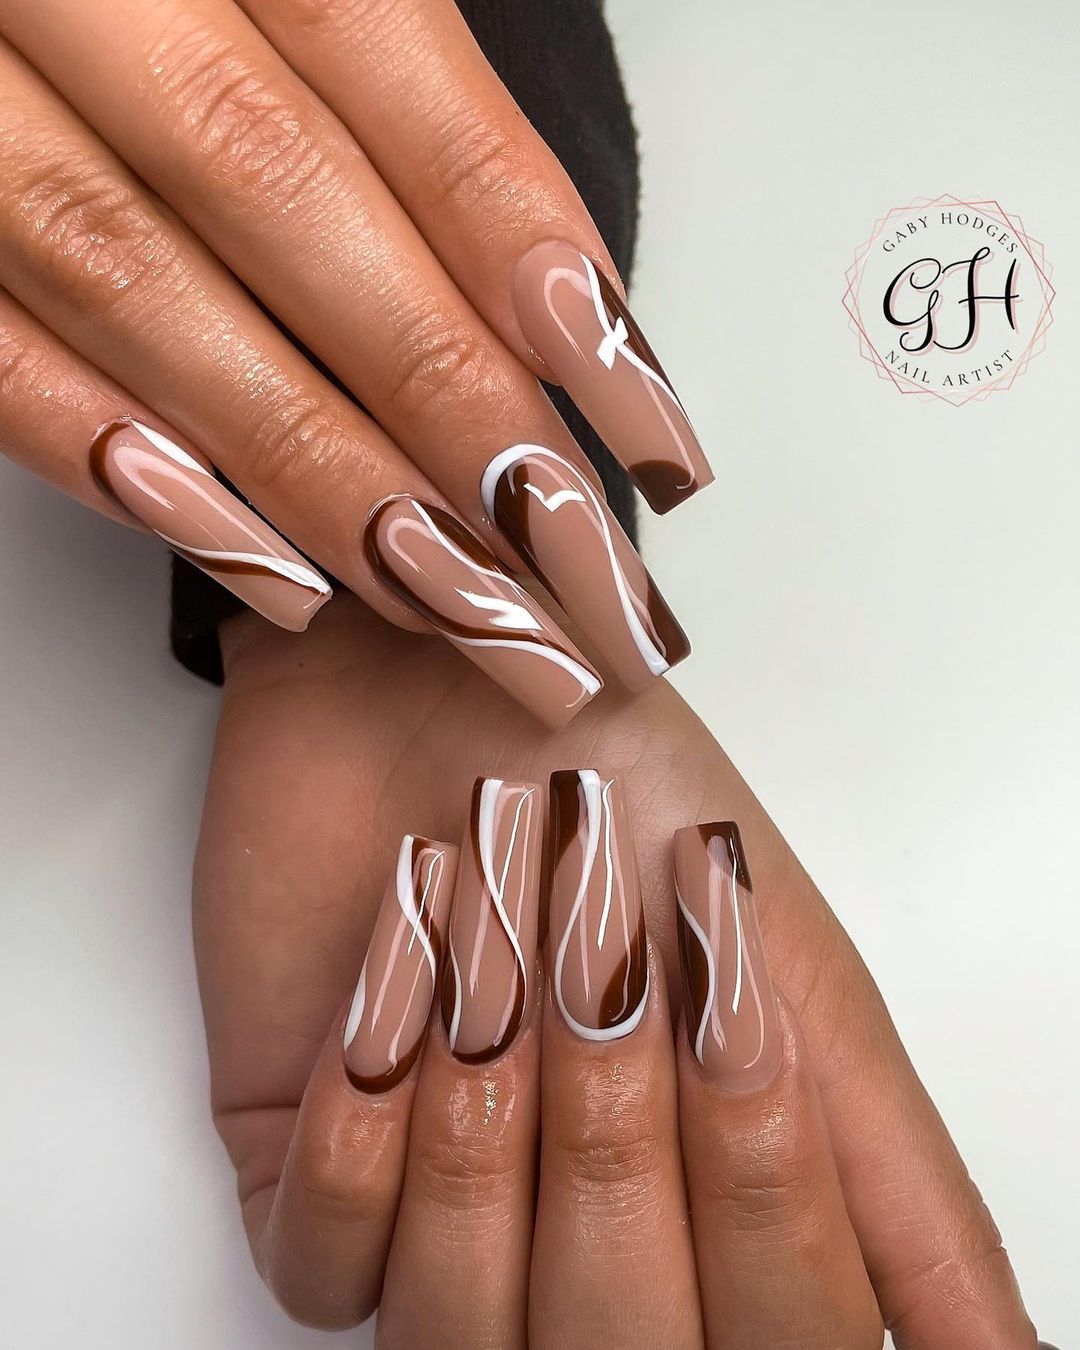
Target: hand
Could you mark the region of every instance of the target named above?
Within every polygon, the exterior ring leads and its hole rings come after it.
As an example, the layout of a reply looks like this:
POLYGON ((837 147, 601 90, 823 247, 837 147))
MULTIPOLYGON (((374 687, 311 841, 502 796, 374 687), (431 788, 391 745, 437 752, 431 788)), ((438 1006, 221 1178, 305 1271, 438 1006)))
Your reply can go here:
MULTIPOLYGON (((660 683, 630 704, 609 691, 557 738, 545 738, 506 699, 480 696, 476 674, 449 653, 420 652, 419 641, 379 623, 358 606, 342 603, 300 647, 252 620, 236 621, 226 640, 227 681, 196 874, 196 932, 219 1128, 237 1165, 245 1220, 258 1260, 295 1315, 339 1326, 371 1313, 382 1272, 353 1267, 329 1307, 304 1279, 304 1261, 326 1255, 318 1246, 304 1257, 276 1248, 270 1216, 292 1137, 314 1164, 302 1193, 315 1233, 370 1212, 367 1176, 357 1172, 351 1143, 356 1114, 345 1114, 341 1131, 297 1131, 297 1109, 325 1042, 340 1071, 341 1027, 397 843, 407 830, 443 840, 461 838, 463 803, 476 773, 543 782, 552 769, 588 764, 624 779, 636 835, 648 932, 670 991, 677 991, 670 839, 687 822, 735 819, 740 823, 773 978, 800 1025, 831 1143, 832 1162, 810 1132, 807 1155, 835 1168, 851 1228, 885 1322, 905 1350, 1032 1350, 1035 1340, 994 1225, 904 1054, 871 979, 832 916, 721 751, 669 687, 660 683)), ((782 1170, 785 1122, 765 1111, 761 1133, 734 1131, 748 1152, 773 1168, 769 1184, 752 1176, 736 1197, 765 1239, 783 1240, 782 1216, 798 1215, 802 1172, 782 1170)), ((451 1251, 466 1242, 484 1201, 484 1173, 471 1184, 453 1148, 441 1148, 432 1183, 445 1182, 441 1224, 451 1251)), ((617 1114, 607 1113, 610 1138, 593 1137, 588 1151, 632 1158, 617 1114)), ((647 1185, 634 1186, 646 1230, 667 1187, 647 1185)), ((545 1017, 544 1034, 565 1036, 551 1064, 575 1062, 563 1027, 545 1017)), ((440 1125, 470 1140, 468 1119, 445 1110, 440 1125)), ((500 1307, 520 1307, 520 1287, 510 1282, 500 1307)), ((349 1242, 352 1258, 378 1245, 369 1229, 364 1242, 349 1242)), ((439 1293, 412 1270, 416 1298, 439 1293)), ((798 1053, 788 1052, 796 1082, 798 1053)))
POLYGON ((621 682, 640 687, 684 657, 687 643, 606 503, 596 474, 545 396, 536 376, 562 382, 658 510, 669 509, 712 478, 680 405, 626 309, 608 253, 572 185, 482 57, 452 0, 319 0, 37 0, 0 0, 0 99, 0 446, 86 504, 152 530, 279 625, 303 630, 331 591, 310 556, 392 622, 441 633, 550 726, 560 727, 601 688, 598 670, 501 564, 531 566, 621 682), (214 475, 218 469, 259 509, 257 516, 214 475))

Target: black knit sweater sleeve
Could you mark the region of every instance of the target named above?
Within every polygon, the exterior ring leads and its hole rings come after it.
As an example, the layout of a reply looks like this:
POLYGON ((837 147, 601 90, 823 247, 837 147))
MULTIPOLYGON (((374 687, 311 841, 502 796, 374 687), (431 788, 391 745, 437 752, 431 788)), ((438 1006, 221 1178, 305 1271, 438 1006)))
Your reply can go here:
MULTIPOLYGON (((534 126, 566 168, 591 213, 624 279, 629 278, 636 232, 638 193, 638 164, 634 130, 610 36, 603 17, 601 0, 539 0, 526 6, 517 0, 458 0, 461 11, 491 63, 534 126)), ((176 657, 193 672, 219 684, 223 678, 217 631, 221 621, 244 608, 243 603, 191 564, 173 556, 171 642, 176 657)), ((612 507, 632 539, 635 535, 634 500, 629 480, 560 389, 550 391, 554 404, 601 473, 612 507)))

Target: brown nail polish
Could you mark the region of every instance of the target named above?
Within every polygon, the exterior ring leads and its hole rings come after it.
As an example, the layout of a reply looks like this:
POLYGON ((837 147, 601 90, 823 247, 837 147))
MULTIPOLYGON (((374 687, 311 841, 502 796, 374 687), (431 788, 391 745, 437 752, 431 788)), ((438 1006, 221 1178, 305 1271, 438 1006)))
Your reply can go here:
POLYGON ((777 1074, 782 1060, 782 1043, 773 988, 757 920, 751 880, 738 828, 732 821, 686 827, 674 835, 679 947, 684 984, 685 1018, 691 1049, 708 1076, 729 1091, 750 1092, 767 1086, 777 1074))
POLYGON ((508 575, 476 536, 448 512, 408 496, 394 496, 380 503, 371 515, 365 535, 365 550, 369 563, 381 580, 478 666, 543 721, 558 730, 602 688, 602 679, 567 637, 516 581, 508 575))
POLYGON ((689 654, 690 645, 639 556, 598 489, 577 468, 554 451, 538 445, 521 444, 495 455, 482 477, 481 493, 486 512, 529 561, 536 575, 606 657, 624 684, 636 689, 670 669, 689 654))
POLYGON ((524 335, 635 482, 654 511, 664 513, 712 482, 713 474, 679 400, 620 296, 592 261, 565 241, 548 241, 537 244, 520 259, 513 274, 512 293, 515 310, 524 335))
POLYGON ((569 1028, 589 1041, 613 1041, 629 1034, 639 1025, 647 1003, 649 985, 646 930, 629 817, 619 782, 588 769, 557 772, 551 777, 552 845, 549 938, 553 996, 569 1028))
POLYGON ((121 419, 100 429, 89 451, 90 470, 97 485, 106 496, 160 536, 177 553, 203 570, 272 622, 291 631, 304 631, 316 611, 331 597, 331 587, 296 550, 213 476, 209 468, 157 429, 133 419, 121 419))
POLYGON ((343 1041, 346 1071, 354 1085, 367 1093, 387 1091, 405 1077, 419 1055, 437 983, 457 860, 456 847, 406 834, 400 846, 395 872, 386 890, 345 1025, 343 1041))
POLYGON ((521 1026, 528 1003, 535 964, 540 873, 540 847, 544 809, 541 789, 536 785, 481 778, 474 787, 469 828, 460 855, 442 993, 442 1012, 451 1050, 459 1060, 472 1064, 487 1063, 510 1047, 521 1026))

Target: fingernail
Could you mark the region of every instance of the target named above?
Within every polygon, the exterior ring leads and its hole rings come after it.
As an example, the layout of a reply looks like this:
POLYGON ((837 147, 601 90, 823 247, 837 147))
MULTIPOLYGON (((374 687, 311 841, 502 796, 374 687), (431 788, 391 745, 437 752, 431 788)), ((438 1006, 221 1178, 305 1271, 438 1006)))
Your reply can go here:
POLYGON ((210 470, 160 431, 134 419, 122 419, 104 426, 91 443, 89 461, 93 478, 102 492, 162 538, 178 555, 192 562, 272 622, 291 631, 304 631, 315 613, 332 595, 331 587, 296 550, 213 476, 210 470))
POLYGON ((560 629, 546 615, 527 592, 504 571, 480 540, 458 520, 439 508, 405 495, 384 499, 372 512, 365 534, 365 552, 371 566, 381 580, 486 673, 548 725, 556 729, 566 724, 602 688, 602 679, 560 629))
POLYGON ((569 1028, 589 1041, 611 1041, 628 1035, 640 1024, 649 994, 646 930, 629 818, 619 782, 589 769, 556 772, 551 779, 552 840, 550 921, 549 926, 553 996, 569 1028))
POLYGON ((518 261, 512 279, 513 304, 525 337, 615 456, 622 463, 654 511, 664 513, 712 482, 713 474, 685 412, 657 360, 615 289, 590 259, 566 242, 550 241, 537 244, 518 261))
POLYGON ((726 1090, 747 1093, 765 1087, 777 1075, 782 1059, 782 1043, 775 998, 759 928, 751 881, 738 828, 732 821, 684 827, 675 834, 675 865, 680 961, 683 974, 686 1024, 691 1048, 706 1074, 726 1090))
POLYGON ((480 1064, 492 1060, 509 1048, 523 1022, 536 955, 541 833, 544 813, 541 792, 537 785, 480 778, 474 786, 469 829, 461 853, 448 944, 448 959, 443 983, 442 1012, 452 1053, 465 1063, 480 1064))
POLYGON ((528 560, 537 576, 604 655, 626 686, 637 689, 668 670, 689 655, 690 645, 639 556, 600 493, 578 469, 554 451, 538 445, 521 444, 495 455, 482 476, 481 493, 485 510, 528 560))
POLYGON ((397 863, 380 908, 344 1030, 345 1067, 351 1082, 365 1092, 376 1093, 388 1090, 404 1079, 419 1055, 436 987, 458 856, 455 846, 408 835, 401 842, 397 863))

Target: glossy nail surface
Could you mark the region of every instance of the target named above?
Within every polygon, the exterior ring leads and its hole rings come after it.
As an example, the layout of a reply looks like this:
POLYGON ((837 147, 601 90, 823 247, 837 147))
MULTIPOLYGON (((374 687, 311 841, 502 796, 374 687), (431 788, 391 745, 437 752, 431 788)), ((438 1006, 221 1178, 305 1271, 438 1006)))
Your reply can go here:
POLYGON ((304 631, 314 613, 331 597, 331 587, 296 550, 213 476, 205 465, 158 430, 133 419, 123 419, 101 428, 90 447, 89 463, 94 480, 104 494, 161 537, 171 548, 214 578, 275 624, 293 631, 304 631))
POLYGON ((495 455, 483 475, 481 493, 485 510, 530 563, 536 575, 605 656, 625 685, 637 689, 687 657, 690 645, 639 556, 597 488, 579 470, 552 449, 523 443, 495 455))
POLYGON ((732 821, 686 827, 675 834, 675 857, 679 950, 684 983, 685 1017, 691 1048, 708 1076, 728 1090, 746 1093, 767 1086, 778 1072, 783 1054, 775 997, 758 925, 751 880, 738 828, 732 821))
POLYGON ((442 993, 443 1016, 452 1053, 467 1063, 486 1063, 508 1049, 522 1024, 532 987, 535 964, 540 873, 540 849, 544 811, 543 796, 539 786, 491 778, 478 780, 474 788, 469 828, 461 850, 442 993))
POLYGON ((589 769, 558 772, 551 778, 551 889, 549 931, 551 979, 554 999, 571 1031, 590 1041, 616 1040, 631 1033, 642 1020, 648 996, 648 967, 645 923, 629 817, 619 782, 589 769))
POLYGON ((503 570, 479 539, 455 518, 439 508, 406 496, 388 497, 374 509, 365 533, 365 553, 373 569, 385 584, 514 697, 548 725, 557 729, 567 722, 602 688, 602 680, 564 633, 552 622, 526 591, 503 570))
POLYGON ((408 835, 401 842, 395 872, 386 890, 345 1025, 343 1040, 346 1070, 354 1086, 371 1093, 386 1091, 402 1080, 418 1058, 437 984, 453 889, 458 850, 454 846, 408 835))
POLYGON ((713 475, 688 418, 658 362, 619 295, 591 260, 565 241, 537 243, 516 265, 511 286, 516 315, 527 341, 546 364, 617 459, 623 464, 654 511, 665 513, 712 481, 713 475))

